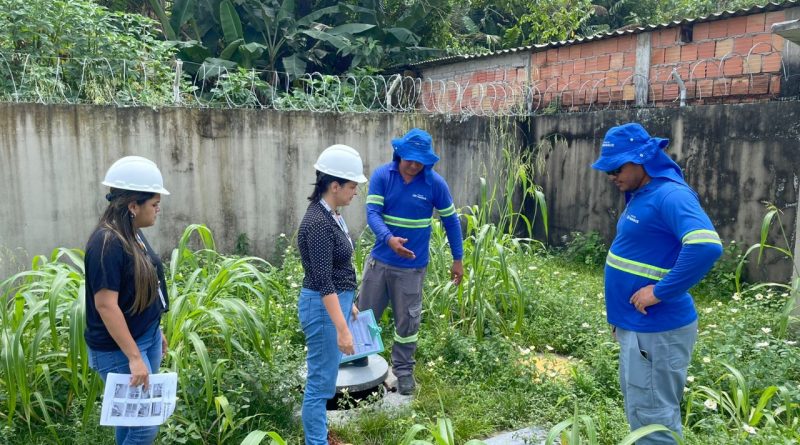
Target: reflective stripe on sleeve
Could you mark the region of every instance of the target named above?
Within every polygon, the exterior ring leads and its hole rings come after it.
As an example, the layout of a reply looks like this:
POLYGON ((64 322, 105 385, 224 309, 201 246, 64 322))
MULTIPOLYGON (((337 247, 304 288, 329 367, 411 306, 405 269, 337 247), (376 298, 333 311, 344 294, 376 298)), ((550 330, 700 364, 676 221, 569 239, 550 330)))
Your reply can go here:
POLYGON ((688 233, 684 236, 682 240, 682 244, 690 244, 709 243, 723 245, 719 236, 716 231, 710 230, 696 230, 688 233))

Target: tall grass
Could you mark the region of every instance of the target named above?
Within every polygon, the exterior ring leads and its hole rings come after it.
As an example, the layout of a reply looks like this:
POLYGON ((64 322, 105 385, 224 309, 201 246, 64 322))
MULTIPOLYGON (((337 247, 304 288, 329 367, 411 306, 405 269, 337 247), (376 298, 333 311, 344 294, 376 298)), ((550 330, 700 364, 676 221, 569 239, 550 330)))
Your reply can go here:
POLYGON ((460 213, 466 222, 464 246, 464 279, 461 285, 455 286, 443 271, 449 271, 448 256, 439 254, 448 250, 446 235, 440 222, 435 220, 432 232, 430 274, 434 283, 425 301, 429 312, 439 315, 445 322, 457 326, 481 340, 487 332, 496 331, 508 334, 520 331, 525 320, 524 313, 529 296, 511 259, 518 254, 531 254, 544 247, 542 243, 533 239, 534 220, 519 210, 530 204, 534 209, 533 218, 540 217, 546 234, 548 221, 546 201, 540 187, 532 181, 532 165, 529 153, 504 150, 502 163, 499 170, 507 173, 503 181, 496 181, 489 185, 485 178, 480 178, 479 203, 462 209, 460 213))
POLYGON ((33 422, 52 423, 52 419, 67 412, 76 398, 97 391, 97 379, 88 369, 88 355, 83 336, 85 321, 83 274, 83 253, 77 250, 55 249, 49 257, 40 255, 33 259, 31 270, 18 273, 0 283, 0 299, 3 303, 0 327, 0 392, 8 395, 1 401, 5 409, 0 410, 0 416, 4 417, 8 426, 19 420, 29 428, 33 422))
MULTIPOLYGON (((275 323, 271 316, 274 300, 284 300, 287 291, 284 284, 276 277, 276 269, 261 258, 224 256, 216 252, 213 236, 206 226, 192 225, 186 229, 171 256, 168 273, 170 311, 165 314, 162 324, 170 348, 165 365, 179 374, 179 397, 185 404, 206 409, 192 409, 193 418, 178 419, 200 432, 206 442, 215 442, 241 433, 238 428, 255 417, 233 419, 222 386, 227 371, 243 356, 253 357, 268 366, 273 356, 272 333, 275 323), (195 251, 189 248, 194 241, 202 247, 195 251), (218 410, 217 421, 206 413, 218 410)), ((101 386, 100 378, 88 367, 88 353, 83 334, 86 322, 83 252, 73 249, 56 249, 49 257, 35 256, 30 270, 16 274, 0 283, 3 306, 0 316, 0 417, 9 426, 25 425, 29 430, 43 427, 50 430, 56 443, 60 441, 55 428, 67 418, 73 403, 82 404, 85 423, 93 412, 101 386)))
POLYGON ((764 288, 776 288, 789 293, 789 297, 779 316, 777 333, 779 338, 786 338, 789 326, 797 320, 796 313, 797 304, 800 299, 800 269, 792 251, 792 245, 786 233, 781 217, 782 211, 772 203, 766 203, 767 212, 762 220, 759 242, 750 246, 740 260, 735 273, 735 281, 737 292, 742 293, 742 273, 748 257, 754 252, 758 251, 757 263, 760 264, 766 251, 774 251, 788 259, 792 266, 793 275, 789 283, 777 283, 773 282, 761 283, 751 286, 747 290, 752 292, 764 288), (770 229, 776 223, 780 235, 779 240, 783 245, 772 244, 769 240, 770 229))

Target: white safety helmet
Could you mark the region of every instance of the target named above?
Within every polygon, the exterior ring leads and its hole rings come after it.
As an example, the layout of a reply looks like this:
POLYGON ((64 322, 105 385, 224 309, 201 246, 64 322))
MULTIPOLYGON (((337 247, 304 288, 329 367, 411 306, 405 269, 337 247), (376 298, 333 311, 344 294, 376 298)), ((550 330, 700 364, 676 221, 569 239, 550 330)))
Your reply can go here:
POLYGON ((102 183, 103 185, 118 189, 136 191, 155 193, 166 195, 170 194, 163 186, 163 180, 161 172, 153 161, 139 156, 126 156, 114 162, 108 170, 102 183))
POLYGON ((319 156, 314 166, 315 169, 323 173, 359 183, 363 183, 367 182, 367 178, 363 175, 363 162, 358 152, 350 146, 340 144, 336 144, 326 148, 319 156))

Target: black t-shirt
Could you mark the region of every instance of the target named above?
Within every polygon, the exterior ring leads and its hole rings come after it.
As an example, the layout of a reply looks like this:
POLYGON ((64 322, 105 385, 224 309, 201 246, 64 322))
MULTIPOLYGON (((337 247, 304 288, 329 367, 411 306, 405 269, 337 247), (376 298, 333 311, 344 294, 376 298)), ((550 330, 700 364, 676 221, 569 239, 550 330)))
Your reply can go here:
POLYGON ((162 313, 168 309, 168 304, 166 282, 162 263, 140 231, 139 236, 146 248, 147 253, 156 270, 160 283, 160 289, 163 300, 158 295, 149 307, 137 314, 132 314, 130 310, 134 302, 135 293, 133 257, 124 250, 122 242, 118 237, 106 229, 100 228, 93 232, 87 244, 85 256, 85 274, 86 328, 84 334, 88 347, 100 351, 112 351, 120 349, 108 331, 95 306, 95 294, 103 288, 118 292, 118 303, 122 311, 129 330, 135 341, 154 323, 158 323, 162 313))

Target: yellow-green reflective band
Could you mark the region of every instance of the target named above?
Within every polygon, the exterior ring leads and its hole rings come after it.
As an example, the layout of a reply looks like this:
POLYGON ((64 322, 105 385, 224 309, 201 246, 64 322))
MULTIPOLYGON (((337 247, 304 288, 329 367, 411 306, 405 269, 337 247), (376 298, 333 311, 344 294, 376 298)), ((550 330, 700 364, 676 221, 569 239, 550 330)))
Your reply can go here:
POLYGON ((607 257, 606 264, 611 267, 631 274, 648 278, 655 280, 660 280, 669 273, 669 269, 665 269, 623 258, 609 252, 607 257))
POLYGON ((390 225, 407 228, 426 228, 431 226, 431 218, 421 219, 409 219, 396 217, 384 214, 383 216, 384 222, 388 225, 390 225))
POLYGON ((442 210, 437 209, 439 213, 440 217, 447 217, 452 215, 456 213, 455 211, 455 207, 456 206, 452 205, 442 210))
POLYGON ((380 195, 368 195, 366 201, 367 205, 368 204, 384 205, 384 197, 380 195))
POLYGON ((684 244, 712 243, 721 245, 722 243, 720 238, 716 231, 709 230, 696 230, 688 233, 683 237, 682 242, 684 244))
POLYGON ((407 337, 402 337, 395 333, 394 336, 394 341, 397 343, 405 344, 410 343, 414 343, 418 341, 418 333, 412 335, 407 337))

